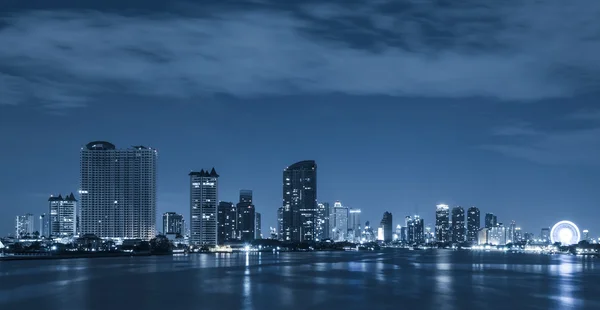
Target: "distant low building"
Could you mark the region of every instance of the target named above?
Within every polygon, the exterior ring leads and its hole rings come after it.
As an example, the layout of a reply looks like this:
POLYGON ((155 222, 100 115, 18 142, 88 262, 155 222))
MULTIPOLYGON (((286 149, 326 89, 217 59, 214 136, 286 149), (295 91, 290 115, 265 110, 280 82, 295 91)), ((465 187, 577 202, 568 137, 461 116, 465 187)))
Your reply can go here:
POLYGON ((34 231, 34 218, 33 214, 27 213, 29 214, 21 215, 16 217, 15 234, 16 238, 30 237, 33 235, 34 231))

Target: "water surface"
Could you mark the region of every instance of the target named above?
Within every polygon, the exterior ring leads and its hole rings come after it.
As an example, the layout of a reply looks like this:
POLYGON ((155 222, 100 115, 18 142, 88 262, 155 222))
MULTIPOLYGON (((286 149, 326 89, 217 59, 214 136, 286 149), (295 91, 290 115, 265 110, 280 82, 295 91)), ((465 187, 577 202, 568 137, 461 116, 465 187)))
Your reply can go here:
POLYGON ((600 260, 592 258, 440 250, 422 251, 387 250, 382 252, 344 252, 221 254, 205 254, 185 256, 141 257, 0 262, 0 310, 59 310, 184 309, 345 309, 448 309, 600 309, 600 260))

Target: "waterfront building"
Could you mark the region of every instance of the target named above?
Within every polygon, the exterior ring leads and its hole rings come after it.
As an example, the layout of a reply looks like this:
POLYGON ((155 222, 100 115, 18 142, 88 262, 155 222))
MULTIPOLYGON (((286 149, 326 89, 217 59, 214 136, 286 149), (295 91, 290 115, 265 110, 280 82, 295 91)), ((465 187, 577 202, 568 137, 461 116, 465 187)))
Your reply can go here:
POLYGON ((540 238, 541 242, 546 243, 550 243, 551 240, 550 235, 550 228, 542 228, 541 231, 540 238))
POLYGON ((478 242, 478 238, 480 227, 480 210, 474 206, 467 209, 467 241, 477 245, 478 242))
POLYGON ((40 236, 44 237, 48 237, 50 236, 49 219, 50 218, 46 213, 42 213, 39 218, 40 236))
POLYGON ((348 229, 353 235, 354 236, 350 236, 349 241, 356 241, 360 234, 361 228, 360 220, 361 210, 359 209, 350 208, 349 210, 348 229))
POLYGON ((237 209, 235 205, 231 202, 220 201, 218 205, 217 214, 218 235, 217 242, 219 245, 223 245, 227 241, 233 240, 237 238, 237 209))
POLYGON ((457 206, 452 209, 452 242, 457 243, 461 243, 465 241, 465 211, 461 206, 457 206))
POLYGON ((314 160, 308 160, 295 163, 283 170, 283 201, 282 220, 283 240, 299 242, 315 240, 317 205, 317 166, 314 160))
POLYGON ((507 243, 515 243, 516 241, 516 222, 513 220, 509 226, 507 232, 507 243))
POLYGON ((262 239, 262 228, 261 217, 261 213, 257 212, 255 212, 255 239, 262 239))
POLYGON ((81 234, 93 234, 100 238, 136 238, 148 240, 156 236, 156 180, 157 150, 142 146, 136 146, 126 149, 116 149, 115 145, 102 141, 90 142, 80 150, 80 204, 81 234))
POLYGON ((489 229, 488 243, 492 245, 506 245, 508 240, 508 229, 502 225, 503 224, 498 222, 496 226, 489 229))
POLYGON ((256 220, 255 216, 256 214, 255 207, 253 203, 253 194, 251 190, 241 190, 239 194, 239 202, 237 205, 237 235, 240 241, 249 242, 255 239, 256 220))
POLYGON ((331 211, 330 210, 329 203, 325 202, 326 203, 318 203, 317 211, 316 230, 316 240, 324 240, 330 238, 330 215, 331 211))
POLYGON ((62 198, 62 195, 54 196, 50 196, 48 200, 49 204, 49 212, 50 216, 49 221, 49 236, 54 237, 70 237, 76 235, 76 227, 77 201, 73 193, 62 198))
POLYGON ((486 213, 485 220, 485 228, 491 229, 490 228, 496 227, 497 223, 497 216, 491 213, 486 213))
POLYGON ((281 241, 285 240, 284 239, 283 224, 283 207, 279 207, 277 211, 277 239, 281 241))
POLYGON ((449 206, 445 204, 440 204, 436 206, 436 222, 435 229, 436 241, 444 243, 450 241, 449 228, 450 227, 449 222, 449 206))
POLYGON ((16 238, 32 237, 32 236, 34 232, 34 219, 33 214, 29 213, 26 213, 28 214, 18 216, 16 217, 15 234, 16 238))
POLYGON ((386 211, 383 215, 380 225, 380 228, 382 228, 383 237, 383 241, 387 243, 393 241, 393 223, 392 225, 393 220, 392 215, 391 213, 386 211))
POLYGON ((184 233, 185 222, 184 221, 183 215, 172 212, 167 212, 163 214, 163 234, 176 234, 183 235, 184 233))
POLYGON ((189 173, 190 179, 190 245, 205 245, 212 246, 217 244, 217 216, 218 194, 218 184, 219 176, 213 167, 210 172, 203 170, 199 172, 193 172, 189 173))
POLYGON ((345 207, 338 201, 334 202, 333 215, 334 227, 332 230, 332 235, 333 233, 332 239, 336 241, 346 241, 348 238, 348 232, 349 226, 348 228, 349 208, 345 207))
POLYGON ((489 242, 489 233, 490 229, 484 227, 479 229, 477 239, 477 243, 480 245, 488 244, 489 242))

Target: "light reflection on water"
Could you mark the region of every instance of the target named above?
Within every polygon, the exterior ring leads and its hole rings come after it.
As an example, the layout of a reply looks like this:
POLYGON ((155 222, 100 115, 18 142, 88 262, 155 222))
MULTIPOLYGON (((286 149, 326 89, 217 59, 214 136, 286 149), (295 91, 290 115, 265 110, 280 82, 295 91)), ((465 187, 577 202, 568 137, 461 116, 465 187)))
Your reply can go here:
POLYGON ((126 306, 131 296, 141 296, 139 308, 150 310, 170 308, 233 309, 389 309, 408 308, 453 310, 477 308, 493 309, 600 309, 600 275, 596 267, 600 260, 567 256, 515 255, 504 253, 478 253, 439 250, 415 253, 411 251, 388 251, 381 253, 240 253, 153 257, 0 262, 0 309, 39 310, 69 309, 82 310, 91 309, 130 310, 126 306))

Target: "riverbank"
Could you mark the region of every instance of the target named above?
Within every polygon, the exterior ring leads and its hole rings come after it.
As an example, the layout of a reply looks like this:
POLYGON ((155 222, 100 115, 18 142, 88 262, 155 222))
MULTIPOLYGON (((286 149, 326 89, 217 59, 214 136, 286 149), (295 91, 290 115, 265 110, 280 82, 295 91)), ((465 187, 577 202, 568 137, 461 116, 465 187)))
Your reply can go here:
POLYGON ((148 256, 157 255, 159 254, 143 253, 135 253, 113 252, 84 252, 82 253, 71 253, 48 255, 10 255, 0 256, 0 261, 11 261, 34 260, 43 260, 66 259, 89 258, 119 257, 129 257, 148 256))

